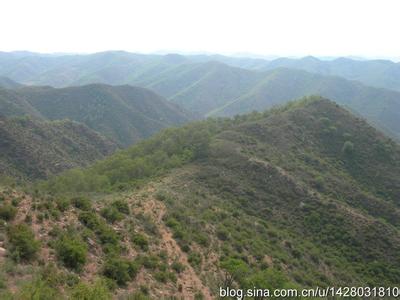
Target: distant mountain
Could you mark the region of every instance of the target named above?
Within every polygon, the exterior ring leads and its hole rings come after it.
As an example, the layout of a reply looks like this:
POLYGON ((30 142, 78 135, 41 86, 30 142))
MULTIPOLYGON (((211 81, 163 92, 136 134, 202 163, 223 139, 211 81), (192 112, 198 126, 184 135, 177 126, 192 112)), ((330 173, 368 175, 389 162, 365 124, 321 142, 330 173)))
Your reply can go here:
POLYGON ((251 89, 246 93, 227 103, 222 107, 212 112, 212 115, 225 116, 230 116, 255 110, 260 110, 298 98, 307 95, 317 94, 331 99, 351 109, 382 129, 388 132, 393 136, 400 137, 400 92, 369 87, 354 81, 349 81, 338 77, 328 76, 324 76, 299 70, 287 69, 283 68, 271 71, 251 89))
POLYGON ((204 115, 245 93, 254 86, 257 82, 263 78, 263 74, 243 69, 231 67, 222 63, 216 62, 206 62, 208 63, 188 64, 183 64, 170 69, 154 76, 141 78, 142 80, 135 83, 153 90, 169 99, 170 101, 178 104, 191 111, 204 115))
POLYGON ((214 61, 224 63, 231 66, 262 71, 283 67, 299 69, 324 75, 339 76, 351 80, 356 80, 371 86, 391 89, 400 90, 400 63, 396 63, 386 60, 365 60, 346 58, 323 60, 311 56, 297 59, 291 58, 281 58, 270 60, 266 60, 262 58, 242 57, 232 57, 220 55, 182 55, 178 54, 156 55, 150 55, 138 54, 121 51, 110 51, 86 55, 48 55, 25 52, 0 52, 0 76, 5 76, 11 79, 24 84, 49 85, 56 87, 61 87, 94 83, 101 83, 117 85, 126 84, 134 84, 149 76, 158 74, 182 64, 205 63, 214 61))
POLYGON ((300 59, 279 58, 270 62, 262 69, 274 69, 280 67, 300 69, 310 72, 326 75, 339 76, 351 80, 356 80, 371 86, 385 88, 400 91, 400 64, 385 60, 356 60, 348 58, 339 58, 332 60, 321 60, 314 57, 305 57, 300 59))
POLYGON ((3 115, 22 115, 27 114, 51 120, 69 119, 80 122, 97 131, 106 137, 115 141, 121 146, 127 146, 158 131, 163 128, 182 124, 188 121, 192 116, 173 104, 167 101, 150 90, 129 86, 112 86, 96 84, 84 86, 59 89, 48 87, 27 87, 16 90, 0 90, 0 106, 8 109, 2 111, 3 115))
POLYGON ((0 76, 0 88, 17 88, 22 86, 22 85, 6 77, 0 76))
POLYGON ((360 83, 333 76, 326 76, 295 69, 280 68, 264 72, 253 71, 239 68, 231 67, 221 63, 213 62, 194 64, 185 64, 177 66, 170 70, 148 78, 143 78, 138 84, 154 90, 171 101, 191 111, 207 116, 230 116, 250 112, 254 110, 263 110, 272 106, 305 96, 316 94, 329 98, 349 108, 374 124, 385 130, 393 136, 400 137, 400 92, 366 86, 360 83))
POLYGON ((86 126, 82 124, 66 120, 62 121, 46 122, 40 121, 25 117, 20 117, 8 118, 0 117, 0 174, 33 179, 45 178, 49 176, 74 167, 83 167, 110 154, 117 148, 115 144, 100 135, 86 126))
MULTIPOLYGON (((289 100, 312 94, 320 94, 341 103, 397 137, 400 137, 398 105, 400 94, 392 91, 364 86, 356 82, 341 79, 332 75, 355 80, 375 86, 382 86, 396 90, 400 81, 400 64, 382 60, 354 60, 346 58, 331 60, 322 60, 312 57, 297 59, 280 58, 270 61, 254 58, 237 58, 218 55, 201 55, 185 56, 176 54, 160 55, 147 55, 116 51, 84 55, 47 56, 30 54, 0 53, 0 73, 25 84, 47 84, 55 86, 82 85, 98 82, 112 84, 132 84, 154 90, 160 95, 194 113, 206 116, 218 115, 229 116, 254 110, 262 110, 275 104, 279 104, 289 100)), ((136 140, 138 135, 130 128, 126 133, 120 126, 118 132, 113 129, 100 129, 109 136, 116 136, 117 142, 127 145, 136 140)), ((86 124, 100 130, 86 119, 86 124)), ((15 110, 13 102, 7 108, 15 110)), ((84 121, 81 116, 77 121, 84 121)))

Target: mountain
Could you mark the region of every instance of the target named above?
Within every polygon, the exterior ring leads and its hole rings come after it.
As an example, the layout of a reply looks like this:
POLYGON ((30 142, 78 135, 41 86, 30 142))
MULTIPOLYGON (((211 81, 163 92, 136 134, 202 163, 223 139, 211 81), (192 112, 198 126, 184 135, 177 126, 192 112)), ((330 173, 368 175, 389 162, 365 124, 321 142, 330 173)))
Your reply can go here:
POLYGON ((0 76, 0 88, 17 88, 22 86, 22 85, 6 77, 4 77, 0 76))
POLYGON ((351 109, 396 138, 400 138, 400 92, 370 87, 355 81, 350 81, 336 76, 326 76, 295 69, 280 68, 265 72, 252 71, 228 66, 217 62, 186 64, 177 66, 172 69, 136 83, 155 91, 190 111, 207 116, 233 116, 237 114, 247 113, 256 110, 261 111, 274 105, 278 105, 304 96, 316 94, 329 98, 351 109))
POLYGON ((0 105, 7 108, 8 113, 3 115, 26 114, 40 116, 49 120, 69 119, 86 124, 90 128, 115 141, 122 146, 130 145, 143 138, 147 137, 163 128, 182 124, 190 119, 191 115, 186 113, 174 104, 170 103, 150 90, 129 86, 112 86, 97 84, 59 89, 48 87, 27 87, 12 91, 8 90, 0 91, 0 105), (14 99, 10 97, 16 97, 19 104, 14 99))
POLYGON ((183 64, 193 64, 213 62, 220 62, 231 66, 253 70, 264 71, 279 68, 292 68, 329 76, 339 76, 351 80, 357 80, 367 85, 400 91, 400 64, 385 60, 363 60, 340 57, 335 59, 323 60, 310 56, 302 58, 279 58, 270 60, 248 57, 232 57, 220 55, 182 55, 178 54, 156 55, 150 55, 138 54, 121 51, 109 51, 85 55, 48 55, 26 52, 0 52, 0 75, 24 84, 49 85, 56 87, 61 87, 94 83, 101 83, 117 85, 126 84, 137 85, 143 78, 157 74, 183 64))
MULTIPOLYGON (((112 84, 132 84, 150 89, 173 102, 198 115, 209 116, 230 116, 256 110, 262 110, 277 104, 312 94, 320 94, 348 107, 395 137, 399 138, 399 104, 400 94, 386 89, 367 87, 353 80, 357 80, 375 86, 381 86, 396 89, 396 78, 400 78, 396 71, 399 65, 389 61, 375 60, 365 61, 342 58, 331 60, 322 60, 312 57, 306 57, 302 59, 290 59, 282 58, 270 61, 253 58, 237 58, 215 55, 199 55, 187 56, 175 54, 161 55, 147 55, 116 51, 84 55, 44 56, 27 53, 27 55, 7 53, 0 55, 0 73, 27 84, 48 84, 56 86, 83 85, 96 82, 112 84), (233 67, 232 65, 244 67, 249 69, 233 67), (31 74, 21 76, 16 73, 31 74), (350 81, 336 77, 353 79, 350 81)), ((128 145, 137 140, 140 135, 124 125, 129 132, 115 132, 115 129, 102 129, 101 133, 106 133, 108 137, 117 136, 116 141, 123 145, 128 145)), ((85 123, 90 127, 100 130, 92 124, 85 123)), ((150 135, 145 132, 144 137, 150 135)))
POLYGON ((324 76, 299 70, 287 69, 282 68, 271 71, 256 85, 246 93, 227 103, 222 107, 213 111, 211 114, 221 116, 230 116, 255 110, 260 110, 298 98, 307 95, 317 94, 331 99, 340 104, 344 105, 382 129, 394 136, 400 138, 400 93, 394 91, 369 87, 357 82, 343 79, 339 77, 329 76, 324 76))
POLYGON ((28 115, 32 116, 36 118, 43 118, 40 113, 40 112, 36 110, 33 106, 22 97, 17 90, 11 89, 4 89, 0 88, 0 115, 5 116, 19 116, 28 115))
POLYGON ((267 70, 281 67, 299 69, 324 75, 339 76, 351 80, 356 80, 370 86, 395 90, 400 91, 400 64, 385 60, 355 60, 348 58, 339 58, 331 60, 322 60, 310 56, 299 59, 280 58, 272 61, 262 69, 267 70))
POLYGON ((255 85, 263 76, 263 74, 243 69, 231 67, 222 63, 216 62, 206 62, 208 63, 189 64, 185 64, 177 66, 167 71, 159 73, 155 76, 144 78, 136 84, 153 90, 162 95, 171 101, 193 112, 204 115, 245 93, 255 85))
POLYGON ((5 254, 0 259, 32 273, 5 271, 5 287, 13 286, 13 296, 46 294, 54 295, 67 294, 73 299, 99 297, 159 299, 165 297, 208 299, 217 297, 221 287, 260 288, 291 288, 295 289, 334 286, 394 286, 400 281, 400 201, 400 146, 356 116, 331 101, 317 97, 312 97, 261 113, 254 113, 230 119, 210 119, 163 131, 147 140, 98 162, 86 169, 71 170, 38 185, 34 203, 29 193, 3 191, 1 214, 11 224, 6 233, 3 227, 5 254), (20 284, 23 275, 25 285, 20 284), (31 224, 29 229, 23 223, 31 224))
POLYGON ((0 174, 24 178, 35 179, 45 178, 52 174, 59 173, 67 169, 86 166, 93 162, 110 154, 116 149, 116 145, 101 136, 86 126, 78 123, 66 120, 62 121, 46 122, 36 120, 25 117, 5 118, 0 116, 0 174))

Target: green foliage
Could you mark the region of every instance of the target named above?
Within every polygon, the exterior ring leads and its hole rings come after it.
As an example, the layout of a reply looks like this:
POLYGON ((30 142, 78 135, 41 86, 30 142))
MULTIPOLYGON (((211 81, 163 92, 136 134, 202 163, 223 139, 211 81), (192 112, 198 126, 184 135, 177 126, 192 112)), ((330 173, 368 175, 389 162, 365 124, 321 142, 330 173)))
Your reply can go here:
POLYGON ((7 221, 13 220, 17 212, 17 209, 13 206, 9 204, 3 204, 1 205, 0 206, 0 219, 7 221))
POLYGON ((78 197, 76 197, 71 199, 71 203, 77 208, 87 211, 91 209, 92 208, 92 204, 90 199, 86 197, 82 196, 78 197))
POLYGON ((144 250, 148 250, 149 243, 147 238, 143 234, 137 233, 136 233, 132 235, 132 242, 141 249, 144 250))
POLYGON ((123 286, 129 281, 134 279, 139 269, 139 265, 137 262, 128 260, 123 258, 112 257, 107 259, 103 267, 103 274, 107 277, 115 281, 118 285, 123 286))
POLYGON ((128 215, 130 214, 130 210, 127 201, 119 199, 117 200, 115 200, 111 205, 121 213, 128 215))
POLYGON ((59 299, 62 297, 60 292, 55 288, 51 286, 45 281, 39 278, 34 278, 33 280, 25 284, 22 288, 17 294, 15 299, 22 300, 50 300, 59 299))
POLYGON ((352 142, 348 141, 347 141, 343 144, 342 151, 343 153, 347 155, 352 155, 354 151, 354 144, 352 142))
POLYGON ((119 210, 113 206, 109 207, 104 207, 100 212, 100 213, 108 222, 113 223, 117 221, 119 221, 123 219, 123 214, 119 212, 119 210))
POLYGON ((188 257, 188 260, 191 265, 195 267, 197 267, 201 265, 202 259, 201 255, 197 252, 191 252, 188 257))
POLYGON ((183 264, 177 261, 174 261, 171 266, 171 267, 176 273, 180 273, 184 271, 185 267, 183 264))
POLYGON ((63 234, 56 242, 55 248, 57 253, 58 258, 61 260, 66 267, 80 271, 86 262, 87 252, 87 245, 79 239, 77 235, 67 234, 63 234))
POLYGON ((69 207, 71 203, 71 201, 65 197, 60 197, 58 198, 57 198, 55 202, 56 202, 57 208, 62 212, 66 211, 69 207))
POLYGON ((242 279, 244 287, 249 288, 254 288, 269 289, 269 290, 289 288, 290 284, 288 280, 283 273, 276 270, 272 268, 260 271, 249 275, 242 279))
POLYGON ((32 260, 36 255, 39 249, 40 245, 38 241, 35 238, 34 234, 31 229, 27 225, 23 224, 19 224, 15 225, 11 225, 7 231, 10 244, 10 251, 13 258, 18 261, 21 260, 32 260))
MULTIPOLYGON (((140 181, 165 172, 167 170, 180 166, 185 163, 198 159, 204 158, 207 154, 208 149, 211 136, 217 132, 222 124, 214 120, 196 123, 185 126, 181 128, 167 129, 127 150, 121 151, 85 170, 71 170, 42 184, 42 187, 54 193, 61 192, 107 191, 111 188, 113 190, 117 190, 139 183, 140 181)), ((122 203, 118 202, 114 204, 123 210, 122 203)))
POLYGON ((231 286, 234 280, 240 284, 243 284, 243 280, 248 277, 251 272, 249 266, 243 261, 238 259, 230 258, 221 262, 220 267, 225 270, 224 281, 224 286, 231 286))
POLYGON ((72 288, 70 292, 70 299, 79 300, 108 300, 112 299, 112 295, 107 287, 107 283, 103 280, 97 280, 91 284, 81 282, 72 288))
POLYGON ((154 274, 154 278, 158 281, 164 283, 168 283, 166 282, 170 281, 175 283, 177 280, 176 276, 173 272, 163 271, 159 271, 154 274))
MULTIPOLYGON (((2 132, 0 132, 0 140, 5 140, 2 151, 5 155, 0 158, 0 164, 3 166, 0 175, 8 175, 22 179, 35 180, 48 178, 49 174, 57 174, 72 167, 82 167, 104 157, 115 149, 115 145, 108 141, 92 130, 82 124, 65 120, 63 121, 45 121, 32 117, 21 119, 12 114, 12 117, 6 119, 2 118, 2 132), (18 147, 22 151, 15 151, 18 147)), ((0 91, 0 108, 2 105, 2 101, 1 97, 2 91, 0 91)), ((79 187, 78 177, 75 182, 79 187)))
POLYGON ((100 241, 103 245, 105 247, 104 250, 108 249, 109 250, 115 250, 119 243, 118 244, 119 239, 117 233, 100 218, 96 214, 95 212, 84 211, 79 214, 78 219, 87 227, 92 230, 98 237, 100 241))

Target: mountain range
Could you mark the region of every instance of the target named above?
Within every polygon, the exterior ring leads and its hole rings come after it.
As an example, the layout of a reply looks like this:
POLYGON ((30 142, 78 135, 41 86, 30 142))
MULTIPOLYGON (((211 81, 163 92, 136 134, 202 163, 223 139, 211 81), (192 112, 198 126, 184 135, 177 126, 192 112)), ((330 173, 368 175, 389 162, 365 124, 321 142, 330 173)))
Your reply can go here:
POLYGON ((89 127, 121 146, 127 146, 154 133, 163 128, 182 124, 190 120, 193 116, 149 90, 143 88, 128 86, 110 86, 102 84, 93 84, 91 85, 58 89, 50 87, 24 87, 16 89, 0 89, 0 105, 2 116, 15 116, 28 115, 47 120, 57 120, 68 119, 86 124, 89 127))
POLYGON ((177 65, 194 63, 219 62, 232 66, 246 69, 263 71, 282 67, 294 69, 299 69, 323 75, 339 76, 349 80, 356 80, 368 85, 380 88, 394 89, 400 91, 400 64, 387 60, 360 60, 348 58, 320 59, 310 56, 302 58, 280 58, 268 60, 258 58, 234 57, 219 55, 190 55, 170 54, 164 55, 148 54, 150 55, 132 53, 121 51, 110 51, 85 55, 50 55, 27 52, 0 52, 0 76, 4 76, 22 84, 48 85, 59 87, 92 83, 103 83, 115 85, 128 84, 134 84, 142 78, 159 73, 177 65))
MULTIPOLYGON (((342 58, 331 60, 320 60, 313 57, 306 57, 302 59, 288 59, 282 58, 269 61, 251 58, 235 58, 218 55, 203 55, 185 56, 176 54, 162 55, 147 55, 117 51, 83 55, 45 56, 34 54, 24 54, 1 53, 0 58, 0 73, 24 84, 49 85, 55 86, 84 85, 94 83, 117 84, 130 84, 150 89, 196 115, 203 116, 231 116, 256 110, 260 110, 304 96, 316 94, 329 98, 351 109, 395 138, 400 138, 400 92, 397 92, 400 80, 399 64, 388 61, 379 60, 365 61, 342 58)), ((108 136, 117 135, 117 142, 127 145, 137 140, 137 133, 127 137, 128 133, 116 133, 106 129, 108 136), (127 142, 120 141, 128 138, 127 142)), ((144 125, 143 131, 150 126, 144 125)), ((143 136, 150 136, 147 131, 143 136)), ((86 123, 89 127, 94 125, 86 123)))
POLYGON ((19 178, 35 180, 45 178, 51 175, 76 167, 84 167, 112 153, 116 150, 117 146, 94 131, 82 124, 68 120, 60 121, 45 122, 25 117, 20 117, 8 118, 0 117, 0 174, 19 178))
POLYGON ((220 287, 234 286, 238 288, 304 288, 334 286, 394 286, 400 281, 400 202, 400 147, 366 122, 333 102, 319 97, 311 97, 263 112, 242 115, 232 119, 210 119, 163 131, 84 169, 74 169, 36 185, 34 196, 22 191, 5 190, 1 193, 0 216, 11 224, 7 231, 1 226, 6 254, 0 259, 14 268, 2 269, 5 287, 13 286, 13 291, 1 291, 3 297, 12 294, 20 300, 26 295, 49 295, 55 299, 65 296, 74 299, 81 299, 92 295, 104 299, 158 299, 165 297, 192 299, 217 299, 220 287))

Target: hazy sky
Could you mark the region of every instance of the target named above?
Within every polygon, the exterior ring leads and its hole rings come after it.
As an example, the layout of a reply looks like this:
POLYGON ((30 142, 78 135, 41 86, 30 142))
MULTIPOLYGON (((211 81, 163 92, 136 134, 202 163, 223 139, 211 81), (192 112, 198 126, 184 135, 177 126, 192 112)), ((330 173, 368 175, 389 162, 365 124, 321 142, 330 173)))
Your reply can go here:
POLYGON ((23 50, 42 52, 94 52, 108 50, 124 50, 134 52, 152 52, 162 50, 188 52, 213 52, 227 54, 248 52, 258 54, 338 56, 343 55, 352 55, 380 57, 400 57, 400 0, 241 0, 141 0, 114 0, 110 1, 92 0, 0 0, 0 51, 23 50))

